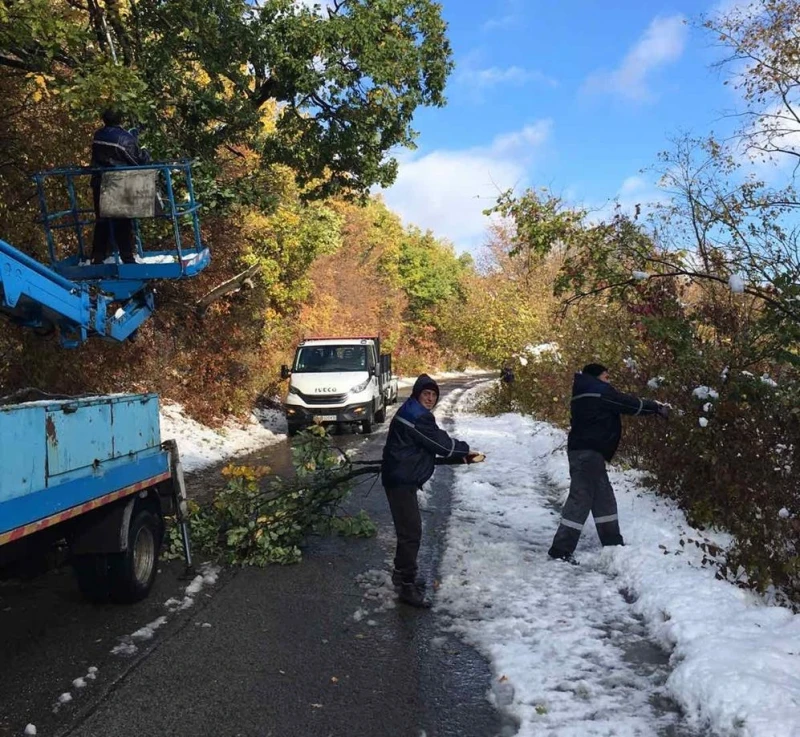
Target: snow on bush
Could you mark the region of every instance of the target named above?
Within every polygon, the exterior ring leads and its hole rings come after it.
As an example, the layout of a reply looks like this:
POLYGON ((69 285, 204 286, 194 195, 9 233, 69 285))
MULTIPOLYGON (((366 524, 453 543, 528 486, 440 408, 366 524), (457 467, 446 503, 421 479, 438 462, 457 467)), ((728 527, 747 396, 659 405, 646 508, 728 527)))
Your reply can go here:
POLYGON ((712 388, 705 386, 698 386, 692 391, 692 395, 697 398, 702 400, 711 398, 712 399, 718 399, 719 395, 717 391, 712 388))
POLYGON ((648 388, 653 389, 653 390, 658 389, 665 380, 664 376, 657 376, 648 380, 647 384, 648 388))
MULTIPOLYGON (((539 344, 529 344, 524 348, 522 353, 526 354, 536 362, 542 361, 545 357, 549 357, 556 361, 560 361, 561 357, 559 351, 559 345, 555 342, 548 342, 539 344)), ((518 359, 521 365, 526 366, 528 362, 526 355, 519 355, 518 359)))
POLYGON ((740 276, 736 274, 731 274, 728 281, 729 286, 732 292, 737 293, 744 293, 745 290, 745 286, 744 282, 740 276))

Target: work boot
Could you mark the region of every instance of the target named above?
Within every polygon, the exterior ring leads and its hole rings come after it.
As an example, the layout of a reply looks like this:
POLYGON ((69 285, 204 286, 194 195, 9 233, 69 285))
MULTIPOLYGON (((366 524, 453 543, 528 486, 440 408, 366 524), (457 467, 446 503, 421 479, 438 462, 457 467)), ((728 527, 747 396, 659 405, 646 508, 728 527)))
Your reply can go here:
POLYGON ((399 590, 399 598, 402 602, 414 607, 419 608, 426 609, 432 606, 431 602, 425 598, 424 591, 414 584, 402 584, 399 590))
POLYGON ((560 551, 551 548, 548 552, 549 558, 556 560, 562 560, 569 563, 573 565, 578 565, 578 562, 575 558, 573 554, 560 551))
MULTIPOLYGON (((397 588, 402 586, 404 583, 403 576, 398 570, 393 570, 391 577, 392 585, 397 588)), ((425 591, 428 582, 421 576, 414 577, 413 584, 415 585, 423 591, 425 591)))

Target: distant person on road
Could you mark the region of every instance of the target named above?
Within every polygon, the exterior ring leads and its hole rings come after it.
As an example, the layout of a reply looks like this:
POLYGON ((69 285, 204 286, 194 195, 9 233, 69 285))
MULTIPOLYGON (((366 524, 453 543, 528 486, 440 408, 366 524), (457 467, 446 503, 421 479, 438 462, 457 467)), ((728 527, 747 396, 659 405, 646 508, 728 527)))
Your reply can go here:
POLYGON ((450 437, 446 432, 438 427, 432 411, 439 399, 440 390, 436 382, 425 373, 416 380, 410 398, 405 401, 392 420, 383 452, 382 477, 397 536, 397 542, 392 582, 399 592, 400 600, 414 607, 427 608, 432 605, 425 597, 426 582, 417 576, 417 560, 421 539, 422 528, 417 493, 433 474, 437 456, 443 456, 445 463, 470 463, 482 460, 482 455, 471 451, 467 443, 450 437))
MULTIPOLYGON (((102 115, 104 126, 96 131, 93 138, 91 164, 93 168, 106 168, 122 166, 135 166, 150 163, 150 157, 147 151, 139 147, 137 137, 122 127, 123 116, 118 110, 108 109, 102 115)), ((126 218, 104 218, 100 216, 100 195, 102 180, 102 172, 94 172, 91 177, 94 209, 96 218, 93 236, 92 264, 102 264, 109 255, 109 250, 116 246, 122 263, 135 263, 133 221, 126 218)))
POLYGON ((666 405, 621 393, 610 384, 608 370, 600 364, 594 363, 585 366, 574 378, 571 403, 571 427, 568 437, 568 456, 571 481, 569 495, 562 511, 562 516, 551 547, 548 553, 550 557, 575 562, 573 556, 588 514, 592 513, 602 546, 623 545, 618 519, 616 499, 606 471, 606 462, 610 462, 616 452, 621 436, 621 415, 658 415, 667 418, 670 410, 666 405))

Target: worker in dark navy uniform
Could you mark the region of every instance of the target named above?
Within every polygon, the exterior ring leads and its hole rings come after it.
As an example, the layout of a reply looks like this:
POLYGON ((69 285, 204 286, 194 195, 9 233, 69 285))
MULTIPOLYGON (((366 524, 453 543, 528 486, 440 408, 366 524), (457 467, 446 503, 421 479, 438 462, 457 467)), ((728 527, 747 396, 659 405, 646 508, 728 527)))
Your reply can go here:
POLYGON ((571 481, 569 495, 562 511, 562 516, 549 553, 550 557, 574 562, 573 553, 578 543, 585 521, 591 511, 602 546, 624 545, 620 531, 615 496, 607 475, 606 464, 613 458, 621 438, 621 415, 646 415, 667 417, 670 411, 666 405, 619 392, 609 382, 609 371, 600 364, 593 363, 586 366, 574 378, 571 403, 571 427, 568 437, 568 456, 571 481))
MULTIPOLYGON (((140 148, 136 136, 121 126, 123 118, 118 110, 108 109, 102 115, 104 126, 96 131, 93 138, 91 166, 107 168, 121 166, 135 166, 150 163, 150 156, 146 150, 140 148)), ((96 220, 93 237, 92 264, 102 264, 116 245, 122 263, 134 263, 134 242, 133 221, 126 218, 101 218, 99 213, 102 172, 94 172, 91 178, 91 182, 96 220)))
POLYGON ((432 411, 438 401, 440 391, 435 381, 426 374, 421 374, 415 382, 411 396, 399 409, 392 420, 383 452, 382 479, 390 507, 397 536, 397 542, 392 581, 399 591, 400 600, 415 607, 428 608, 431 604, 425 597, 425 580, 417 577, 417 560, 421 539, 422 528, 417 492, 432 476, 438 455, 442 463, 470 463, 484 459, 482 455, 471 451, 467 443, 450 437, 445 431, 438 427, 432 411))

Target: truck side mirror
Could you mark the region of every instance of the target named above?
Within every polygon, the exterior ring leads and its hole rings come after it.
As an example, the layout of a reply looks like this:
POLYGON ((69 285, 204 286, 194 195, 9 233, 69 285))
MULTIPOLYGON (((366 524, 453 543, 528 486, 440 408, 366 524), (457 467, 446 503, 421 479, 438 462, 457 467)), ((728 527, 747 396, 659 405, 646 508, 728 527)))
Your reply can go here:
POLYGON ((288 366, 284 364, 284 365, 281 366, 280 374, 282 379, 286 379, 290 378, 291 372, 288 366))

